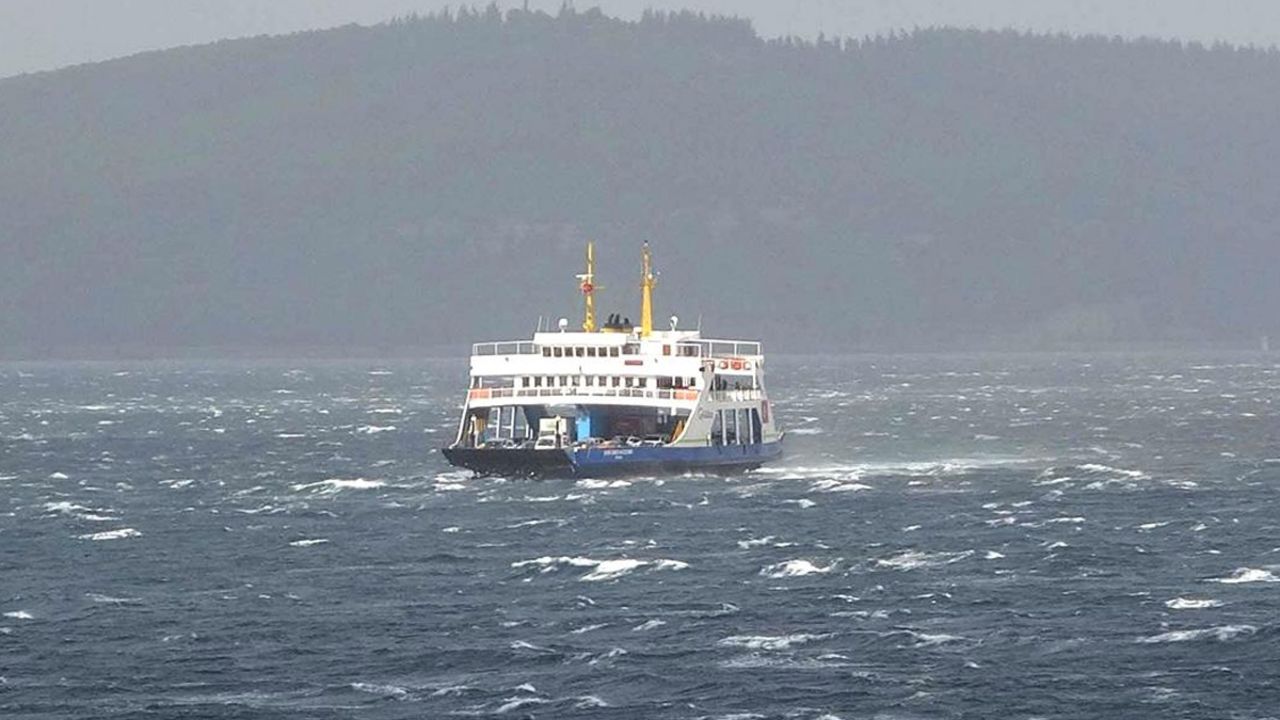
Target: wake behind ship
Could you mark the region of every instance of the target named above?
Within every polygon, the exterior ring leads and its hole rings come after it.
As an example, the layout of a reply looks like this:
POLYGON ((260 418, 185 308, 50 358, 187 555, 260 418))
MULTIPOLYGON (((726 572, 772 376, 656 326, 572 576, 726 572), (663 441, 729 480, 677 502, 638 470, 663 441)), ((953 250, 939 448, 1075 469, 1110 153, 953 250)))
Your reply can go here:
POLYGON ((596 476, 709 470, 728 471, 752 469, 781 456, 783 435, 771 410, 764 386, 765 361, 760 342, 703 339, 699 330, 681 330, 674 316, 667 331, 653 330, 652 295, 656 283, 647 244, 643 253, 641 323, 637 326, 615 314, 597 328, 595 306, 594 246, 588 243, 586 272, 578 276, 585 307, 581 331, 568 332, 568 321, 560 320, 558 332, 536 332, 532 340, 476 344, 470 359, 470 382, 455 442, 442 452, 451 464, 481 473, 514 476, 596 476))

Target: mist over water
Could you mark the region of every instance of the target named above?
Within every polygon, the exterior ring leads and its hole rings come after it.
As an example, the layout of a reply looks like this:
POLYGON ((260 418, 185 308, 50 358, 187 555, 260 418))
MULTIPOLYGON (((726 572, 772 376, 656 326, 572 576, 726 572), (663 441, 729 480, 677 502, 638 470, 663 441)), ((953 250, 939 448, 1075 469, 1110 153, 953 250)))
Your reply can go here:
POLYGON ((1076 717, 1265 718, 1278 708, 1280 553, 1274 500, 1280 473, 1280 425, 1274 420, 1280 365, 1269 355, 1179 355, 772 358, 768 386, 788 434, 786 459, 749 475, 534 482, 471 476, 448 467, 436 448, 452 440, 465 379, 464 361, 327 363, 35 364, 0 366, 0 717, 418 718, 429 717, 861 718, 1076 717))

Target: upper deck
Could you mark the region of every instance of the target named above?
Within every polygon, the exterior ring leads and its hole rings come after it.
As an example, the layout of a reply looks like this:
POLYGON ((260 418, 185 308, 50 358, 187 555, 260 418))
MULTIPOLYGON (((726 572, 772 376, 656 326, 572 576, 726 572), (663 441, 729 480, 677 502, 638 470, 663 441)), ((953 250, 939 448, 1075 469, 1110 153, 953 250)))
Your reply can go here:
POLYGON ((763 362, 762 344, 756 341, 704 339, 695 331, 652 332, 649 337, 641 337, 636 333, 590 333, 574 332, 536 333, 532 341, 515 341, 478 343, 473 346, 470 362, 472 377, 574 373, 584 375, 616 374, 620 372, 637 376, 692 375, 700 373, 705 360, 724 361, 718 370, 726 374, 754 374, 763 362))

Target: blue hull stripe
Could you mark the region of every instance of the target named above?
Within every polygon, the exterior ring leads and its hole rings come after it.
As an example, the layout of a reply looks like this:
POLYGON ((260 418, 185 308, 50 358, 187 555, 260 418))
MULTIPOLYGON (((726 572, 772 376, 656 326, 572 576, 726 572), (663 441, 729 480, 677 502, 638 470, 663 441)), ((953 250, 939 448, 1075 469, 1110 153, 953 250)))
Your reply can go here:
POLYGON ((589 472, 600 470, 633 468, 646 466, 663 467, 677 467, 694 469, 702 467, 749 466, 759 465, 779 458, 782 453, 782 442, 764 444, 744 445, 715 445, 703 447, 674 447, 592 448, 570 451, 571 461, 577 470, 589 472))

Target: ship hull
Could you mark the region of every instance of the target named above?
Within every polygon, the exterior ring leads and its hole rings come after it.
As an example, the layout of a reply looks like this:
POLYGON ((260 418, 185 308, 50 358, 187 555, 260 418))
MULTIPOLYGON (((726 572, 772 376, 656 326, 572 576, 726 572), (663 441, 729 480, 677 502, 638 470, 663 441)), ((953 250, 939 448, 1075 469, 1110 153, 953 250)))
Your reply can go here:
POLYGON ((534 477, 573 476, 573 465, 568 453, 562 450, 504 449, 479 449, 454 447, 441 450, 451 465, 471 470, 479 474, 513 477, 534 477))
POLYGON ((485 475, 550 478, 561 477, 608 477, 659 474, 665 475, 699 471, 728 473, 755 469, 782 456, 781 442, 752 445, 715 445, 703 447, 667 447, 587 448, 574 450, 486 449, 449 448, 442 451, 451 464, 485 475))

